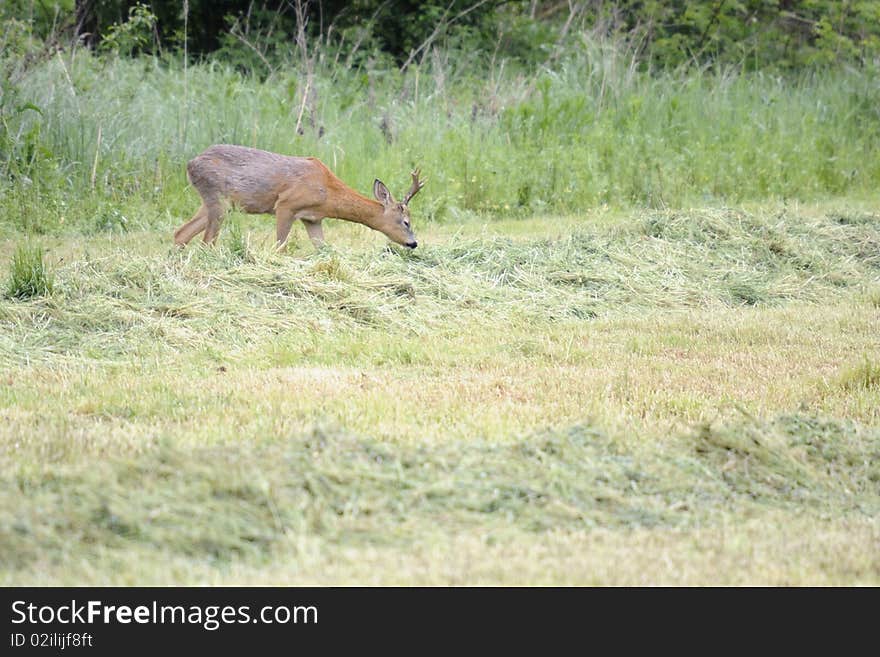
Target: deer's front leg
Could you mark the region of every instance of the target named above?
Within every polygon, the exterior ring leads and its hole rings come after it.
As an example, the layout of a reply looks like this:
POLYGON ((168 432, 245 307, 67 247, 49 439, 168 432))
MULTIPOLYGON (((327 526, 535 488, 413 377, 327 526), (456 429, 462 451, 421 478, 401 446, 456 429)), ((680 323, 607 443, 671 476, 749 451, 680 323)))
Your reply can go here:
POLYGON ((322 226, 320 218, 317 220, 301 219, 306 229, 308 235, 315 247, 318 248, 324 244, 324 239, 322 226))
POLYGON ((293 212, 286 209, 278 208, 276 211, 276 247, 281 248, 285 246, 293 224, 296 219, 293 212))

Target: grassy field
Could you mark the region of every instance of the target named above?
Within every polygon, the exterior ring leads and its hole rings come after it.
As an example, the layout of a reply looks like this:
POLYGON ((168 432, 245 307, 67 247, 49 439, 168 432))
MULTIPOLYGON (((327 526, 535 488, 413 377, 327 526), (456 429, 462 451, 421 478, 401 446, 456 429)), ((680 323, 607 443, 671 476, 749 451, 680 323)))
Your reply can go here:
POLYGON ((0 584, 880 584, 880 90, 875 63, 776 74, 719 67, 648 71, 633 44, 582 31, 546 63, 529 67, 464 49, 436 50, 402 74, 386 57, 343 65, 318 48, 308 66, 293 60, 256 75, 216 60, 184 61, 180 53, 128 58, 74 47, 0 50, 0 584), (199 207, 183 171, 187 159, 220 141, 319 158, 362 193, 379 177, 398 195, 417 165, 430 180, 411 208, 419 249, 403 252, 361 226, 327 220, 328 246, 316 252, 299 225, 285 254, 273 250, 274 225, 268 218, 230 214, 216 248, 173 249, 170 234, 199 207))
MULTIPOLYGON (((272 223, 265 218, 230 216, 216 248, 172 249, 169 234, 183 217, 161 216, 141 231, 30 235, 52 274, 52 292, 20 300, 7 293, 0 306, 0 584, 880 584, 880 216, 875 198, 814 203, 745 203, 680 210, 594 210, 573 215, 425 223, 414 214, 420 249, 404 253, 362 227, 327 221, 329 246, 315 253, 302 231, 284 255, 271 250, 272 223)), ((0 262, 9 263, 22 239, 8 231, 0 242, 0 262)))

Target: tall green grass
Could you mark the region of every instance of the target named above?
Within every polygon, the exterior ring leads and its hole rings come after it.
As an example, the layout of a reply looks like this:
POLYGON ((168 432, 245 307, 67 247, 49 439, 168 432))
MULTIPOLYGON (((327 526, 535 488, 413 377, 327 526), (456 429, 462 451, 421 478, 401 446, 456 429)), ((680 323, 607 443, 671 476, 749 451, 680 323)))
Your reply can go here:
MULTIPOLYGON (((640 73, 625 50, 585 42, 552 68, 527 74, 493 63, 479 75, 453 57, 438 55, 404 75, 379 68, 350 70, 329 63, 319 64, 312 84, 294 64, 260 81, 214 61, 188 67, 169 60, 98 58, 86 52, 62 53, 29 72, 20 85, 21 100, 40 110, 9 115, 8 135, 29 135, 34 144, 28 175, 5 176, 0 184, 0 224, 44 233, 66 228, 102 230, 113 210, 135 215, 124 227, 164 225, 192 212, 193 196, 185 192, 184 162, 214 142, 238 143, 291 154, 317 155, 354 187, 366 192, 375 176, 402 192, 409 169, 418 163, 432 180, 418 200, 418 215, 439 221, 470 212, 505 215, 576 211, 598 205, 667 207, 785 197, 810 198, 873 192, 880 177, 880 87, 872 70, 813 71, 787 78, 735 72, 640 73), (301 134, 295 130, 302 110, 301 134)), ((10 163, 0 161, 0 172, 10 174, 10 163)))
POLYGON ((6 290, 6 296, 11 299, 24 300, 47 295, 52 292, 54 283, 54 276, 43 260, 43 253, 39 246, 20 245, 14 253, 10 267, 6 290))

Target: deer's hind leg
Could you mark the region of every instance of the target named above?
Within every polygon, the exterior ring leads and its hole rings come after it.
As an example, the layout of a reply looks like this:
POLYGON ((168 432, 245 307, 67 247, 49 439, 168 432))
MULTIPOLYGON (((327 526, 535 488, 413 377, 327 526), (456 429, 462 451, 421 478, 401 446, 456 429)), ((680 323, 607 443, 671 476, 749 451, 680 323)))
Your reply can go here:
POLYGON ((199 209, 191 219, 176 230, 174 234, 174 242, 179 246, 183 246, 189 243, 195 236, 204 231, 204 241, 211 244, 215 243, 221 220, 225 210, 220 198, 212 196, 208 197, 203 196, 203 202, 199 209))
POLYGON ((216 242, 225 209, 220 201, 206 202, 206 224, 204 231, 203 239, 206 244, 213 244, 216 242))
POLYGON ((191 219, 179 227, 174 233, 174 241, 177 246, 183 247, 197 235, 206 228, 208 221, 208 211, 207 206, 203 203, 199 209, 191 219))

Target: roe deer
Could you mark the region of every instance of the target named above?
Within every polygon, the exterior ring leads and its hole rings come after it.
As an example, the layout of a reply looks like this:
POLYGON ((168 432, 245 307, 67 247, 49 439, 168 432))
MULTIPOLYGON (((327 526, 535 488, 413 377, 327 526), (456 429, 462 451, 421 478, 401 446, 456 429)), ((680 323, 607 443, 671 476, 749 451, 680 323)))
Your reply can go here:
POLYGON ((411 173, 412 186, 401 202, 396 201, 385 185, 377 179, 373 183, 375 201, 360 194, 346 185, 319 160, 312 157, 293 157, 241 146, 213 145, 187 163, 188 178, 202 198, 202 205, 193 217, 174 232, 174 242, 182 247, 204 230, 204 242, 212 244, 216 241, 225 208, 222 201, 227 200, 247 213, 274 213, 276 220, 276 238, 279 246, 285 245, 294 220, 301 219, 315 247, 324 242, 321 222, 325 217, 337 218, 363 224, 386 235, 391 241, 416 249, 417 241, 411 229, 408 203, 426 183, 420 180, 418 168, 411 173))

